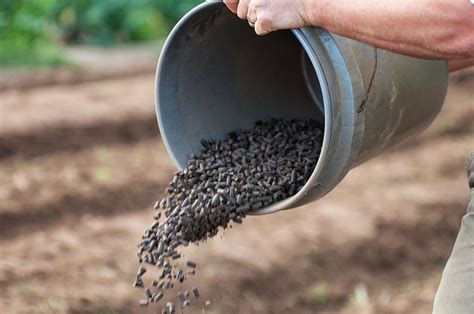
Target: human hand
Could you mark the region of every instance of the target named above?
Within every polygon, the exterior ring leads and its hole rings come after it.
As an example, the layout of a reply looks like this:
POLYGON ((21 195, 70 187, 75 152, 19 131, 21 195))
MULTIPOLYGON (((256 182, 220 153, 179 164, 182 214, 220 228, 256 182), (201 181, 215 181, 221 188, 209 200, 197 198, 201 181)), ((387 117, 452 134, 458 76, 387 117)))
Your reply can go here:
POLYGON ((300 28, 311 25, 310 18, 310 12, 314 12, 315 8, 313 4, 318 1, 310 0, 224 0, 224 2, 230 10, 238 15, 241 19, 248 20, 250 26, 255 27, 255 32, 259 35, 264 35, 276 30, 300 28))

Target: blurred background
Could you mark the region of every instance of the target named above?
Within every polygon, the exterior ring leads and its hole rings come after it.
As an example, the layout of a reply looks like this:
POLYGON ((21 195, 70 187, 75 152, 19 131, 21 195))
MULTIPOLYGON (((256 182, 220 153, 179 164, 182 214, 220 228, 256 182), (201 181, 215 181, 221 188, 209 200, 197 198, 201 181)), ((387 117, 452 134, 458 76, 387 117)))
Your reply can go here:
MULTIPOLYGON (((153 0, 45 0, 39 1, 1 0, 0 5, 0 308, 2 313, 156 313, 158 308, 140 309, 137 304, 142 292, 131 288, 136 270, 135 250, 142 232, 152 221, 154 201, 158 199, 175 169, 162 144, 154 112, 154 72, 164 38, 180 17, 200 1, 153 0)), ((198 275, 186 284, 200 287, 203 298, 190 309, 193 313, 429 313, 444 263, 450 253, 460 222, 469 201, 463 161, 474 146, 474 71, 467 70, 451 76, 449 93, 442 112, 433 125, 422 135, 352 171, 339 187, 323 200, 301 208, 263 217, 248 217, 244 223, 203 244, 187 248, 185 255, 199 263, 198 275)))

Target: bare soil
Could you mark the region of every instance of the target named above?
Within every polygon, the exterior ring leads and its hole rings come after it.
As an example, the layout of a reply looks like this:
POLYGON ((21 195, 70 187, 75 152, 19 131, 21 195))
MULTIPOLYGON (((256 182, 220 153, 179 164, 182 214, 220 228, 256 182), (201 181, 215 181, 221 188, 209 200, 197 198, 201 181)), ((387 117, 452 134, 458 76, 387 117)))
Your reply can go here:
POLYGON ((74 46, 64 47, 62 51, 70 64, 58 67, 48 68, 40 67, 35 69, 27 68, 6 68, 0 69, 0 91, 5 91, 11 89, 20 89, 24 90, 41 87, 45 87, 53 85, 73 85, 84 82, 98 81, 118 77, 134 77, 134 76, 154 73, 157 59, 163 43, 161 42, 152 42, 152 43, 106 47, 74 46))
MULTIPOLYGON (((157 308, 140 309, 137 302, 142 293, 131 288, 137 265, 133 254, 142 232, 152 221, 153 206, 175 169, 160 140, 154 113, 153 94, 154 77, 149 74, 112 80, 22 89, 9 89, 0 92, 0 305, 1 313, 155 313, 157 308)), ((189 247, 184 254, 199 263, 198 275, 187 284, 200 286, 203 297, 188 313, 429 313, 443 266, 449 255, 468 201, 468 193, 464 170, 464 159, 474 148, 474 93, 472 73, 454 76, 443 111, 427 132, 357 168, 326 198, 301 208, 261 217, 248 217, 244 223, 201 245, 189 247), (211 306, 203 306, 208 298, 211 306)))

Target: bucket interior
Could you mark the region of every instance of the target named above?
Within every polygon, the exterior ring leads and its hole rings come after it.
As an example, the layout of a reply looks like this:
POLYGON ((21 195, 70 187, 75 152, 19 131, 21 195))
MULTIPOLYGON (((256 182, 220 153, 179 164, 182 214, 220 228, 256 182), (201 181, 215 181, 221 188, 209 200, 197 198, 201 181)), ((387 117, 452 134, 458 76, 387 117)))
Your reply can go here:
POLYGON ((171 154, 181 168, 185 167, 189 155, 199 153, 201 148, 200 141, 205 138, 223 138, 228 132, 251 128, 258 119, 264 121, 273 118, 311 118, 324 124, 324 116, 320 84, 315 71, 305 51, 292 31, 278 31, 265 36, 257 36, 252 28, 221 5, 216 3, 202 8, 189 15, 173 31, 163 50, 157 75, 157 111, 162 135, 171 154))

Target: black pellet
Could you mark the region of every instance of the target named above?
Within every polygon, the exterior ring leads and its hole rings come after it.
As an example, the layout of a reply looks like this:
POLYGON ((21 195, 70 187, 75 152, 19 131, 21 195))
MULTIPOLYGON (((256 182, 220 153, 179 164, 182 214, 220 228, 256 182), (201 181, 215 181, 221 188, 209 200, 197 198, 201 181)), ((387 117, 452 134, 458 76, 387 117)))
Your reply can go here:
POLYGON ((154 230, 158 227, 160 222, 158 221, 160 220, 155 220, 155 222, 150 226, 150 230, 154 230))
POLYGON ((220 196, 219 194, 215 194, 212 199, 211 201, 211 205, 215 206, 218 205, 220 196))
POLYGON ((157 253, 160 254, 163 252, 164 248, 164 244, 161 240, 158 245, 157 253))
POLYGON ((164 287, 165 283, 162 279, 161 282, 160 280, 156 287, 158 290, 162 289, 164 287))
POLYGON ((293 183, 290 187, 289 193, 290 195, 294 195, 294 194, 296 190, 296 185, 294 184, 293 183))
POLYGON ((186 299, 183 293, 182 292, 178 292, 177 297, 180 302, 183 303, 186 299))
POLYGON ((295 182, 296 180, 296 171, 294 170, 292 170, 290 180, 290 182, 295 182))
POLYGON ((161 292, 158 293, 158 295, 157 293, 153 299, 153 302, 156 302, 154 303, 158 302, 163 298, 164 294, 161 292))
POLYGON ((189 199, 188 198, 184 198, 186 199, 182 202, 181 207, 185 207, 186 206, 189 204, 189 199))
POLYGON ((191 261, 187 261, 186 265, 191 268, 195 268, 197 265, 195 262, 191 261))
POLYGON ((136 281, 134 283, 134 287, 137 288, 143 288, 144 286, 143 280, 139 277, 137 277, 136 281))
POLYGON ((194 296, 197 300, 200 296, 200 295, 199 291, 197 287, 194 287, 192 290, 194 296))
POLYGON ((184 272, 181 270, 180 269, 177 273, 176 278, 177 278, 179 282, 183 282, 185 277, 184 276, 184 272))
MULTIPOLYGON (((166 197, 164 200, 163 198, 159 204, 159 208, 164 208, 165 208, 166 204, 166 197)), ((157 208, 156 208, 156 204, 155 206, 155 210, 156 209, 159 209, 157 208)))
POLYGON ((169 313, 171 314, 175 313, 175 311, 174 304, 171 302, 167 302, 166 305, 167 308, 169 313))
POLYGON ((249 209, 250 211, 251 205, 247 203, 247 204, 241 206, 236 209, 236 212, 239 213, 247 212, 249 209))
POLYGON ((150 288, 147 288, 145 291, 146 297, 147 295, 148 299, 152 299, 153 298, 153 294, 150 288))

